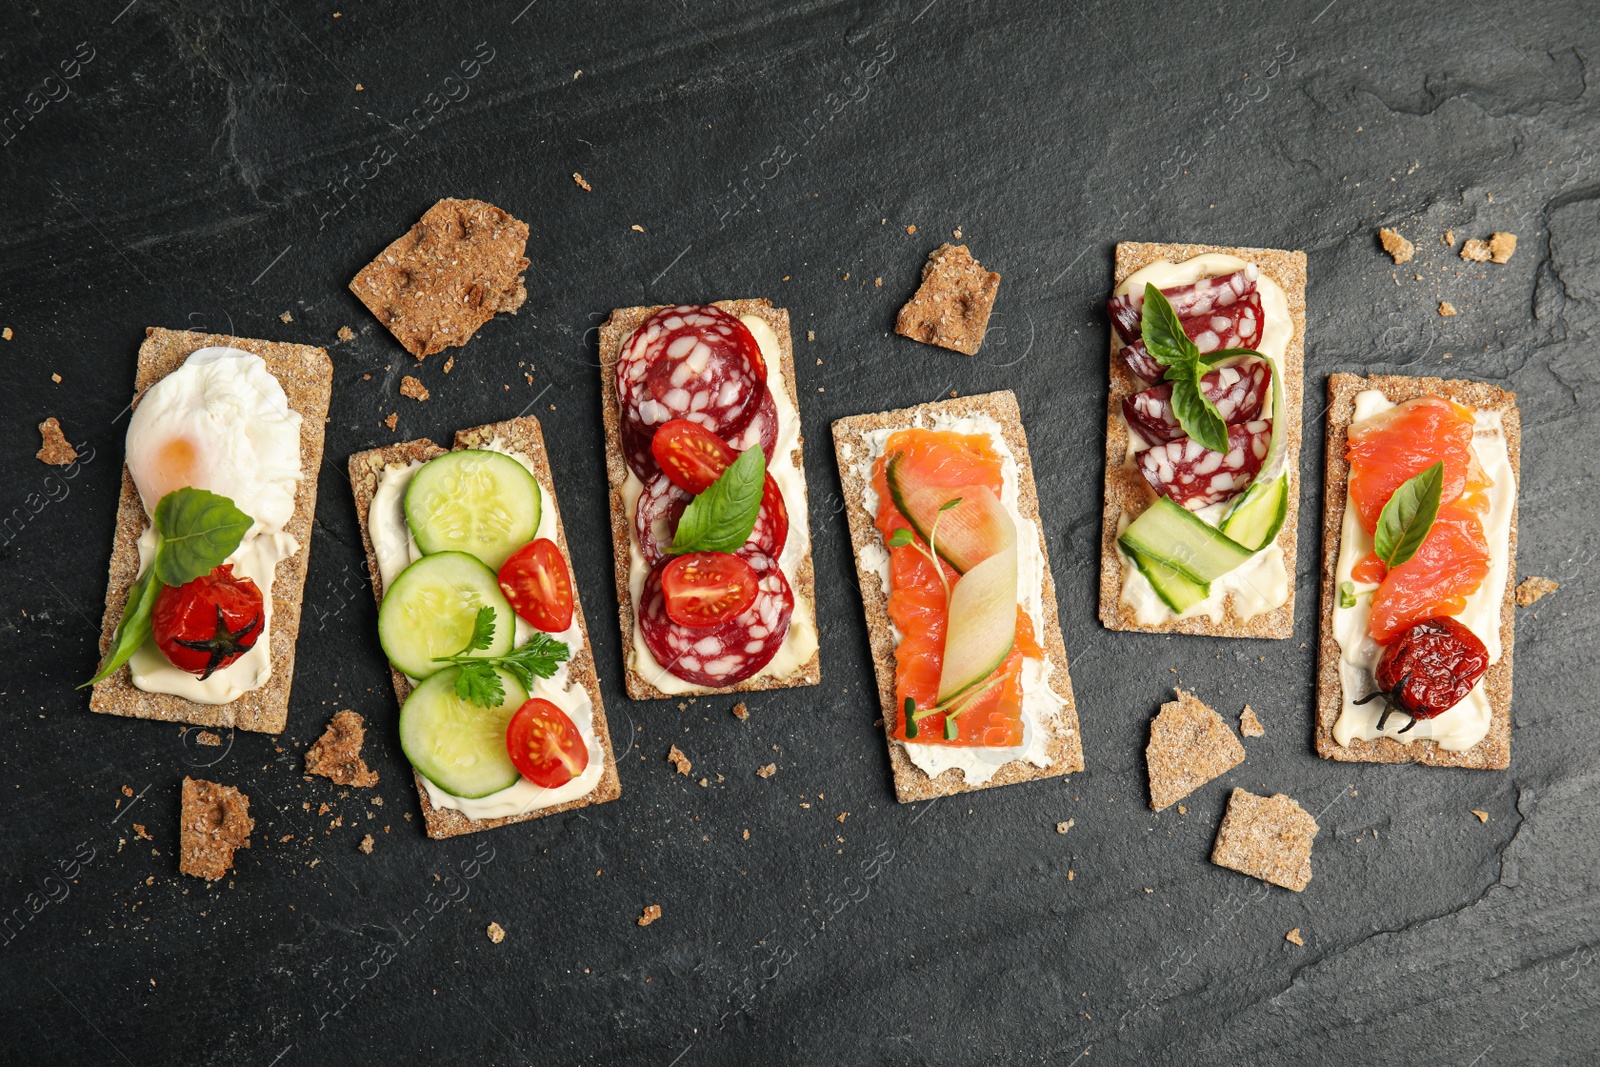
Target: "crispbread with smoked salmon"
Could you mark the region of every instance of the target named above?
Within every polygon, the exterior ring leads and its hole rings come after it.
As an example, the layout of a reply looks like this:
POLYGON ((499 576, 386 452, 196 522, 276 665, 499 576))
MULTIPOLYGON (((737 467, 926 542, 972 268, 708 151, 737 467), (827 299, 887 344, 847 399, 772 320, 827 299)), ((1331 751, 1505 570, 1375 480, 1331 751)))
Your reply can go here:
POLYGON ((1284 290, 1294 328, 1283 362, 1285 468, 1292 471, 1288 510, 1277 536, 1289 582, 1287 601, 1278 607, 1244 621, 1234 611, 1231 593, 1225 601, 1223 618, 1217 623, 1205 615, 1142 627, 1121 605, 1124 574, 1117 546, 1120 519, 1125 511, 1131 521, 1149 505, 1153 495, 1138 469, 1127 463, 1128 429, 1121 410, 1124 398, 1145 387, 1116 356, 1117 342, 1114 331, 1111 342, 1110 388, 1108 397, 1099 618, 1108 629, 1234 637, 1287 638, 1293 635, 1299 466, 1305 330, 1306 257, 1304 252, 1213 245, 1122 242, 1116 246, 1113 287, 1120 285, 1132 274, 1162 259, 1179 263, 1210 252, 1231 255, 1255 264, 1284 290))
MULTIPOLYGON (((325 422, 332 389, 332 364, 324 348, 150 327, 140 348, 135 379, 135 406, 153 384, 180 367, 194 351, 211 346, 231 347, 259 356, 284 390, 290 408, 301 416, 300 455, 303 478, 296 487, 294 511, 285 529, 302 547, 276 564, 271 592, 273 603, 269 635, 273 671, 266 683, 226 704, 199 704, 175 695, 136 689, 126 665, 93 686, 89 707, 95 712, 204 726, 228 727, 277 734, 286 726, 317 492, 317 477, 322 461, 325 422)), ((100 646, 101 656, 109 648, 140 565, 137 541, 149 522, 143 503, 124 463, 100 646)))
POLYGON ((1445 751, 1426 738, 1405 745, 1386 737, 1371 740, 1353 739, 1349 746, 1338 745, 1332 734, 1344 703, 1339 668, 1341 652, 1333 630, 1333 609, 1337 599, 1336 578, 1350 471, 1345 452, 1357 394, 1368 389, 1378 389, 1395 404, 1427 395, 1442 396, 1480 409, 1499 411, 1511 468, 1520 481, 1520 415, 1514 394, 1480 382, 1398 376, 1334 374, 1327 381, 1328 410, 1325 444, 1325 486, 1317 713, 1314 734, 1318 754, 1328 759, 1357 762, 1411 763, 1480 769, 1505 769, 1509 763, 1516 569, 1517 507, 1512 508, 1506 585, 1500 615, 1502 655, 1482 678, 1494 714, 1486 737, 1471 748, 1460 752, 1445 751))
POLYGON ((880 697, 880 704, 897 798, 903 803, 1072 773, 1084 767, 1078 719, 1059 618, 1028 445, 1015 395, 1005 391, 935 402, 901 410, 843 418, 833 423, 834 443, 880 697), (870 453, 869 439, 874 431, 906 429, 936 412, 955 417, 986 415, 995 420, 1016 463, 1018 488, 1017 511, 1037 527, 1041 569, 1041 631, 1036 637, 1048 667, 1049 685, 1065 702, 1051 732, 1048 766, 1039 767, 1018 758, 1004 765, 983 785, 969 785, 960 769, 949 769, 933 778, 914 764, 895 735, 900 710, 895 707, 897 642, 889 611, 890 590, 866 557, 875 550, 883 551, 883 539, 865 502, 872 483, 870 465, 861 469, 870 453))
MULTIPOLYGON (((567 665, 570 678, 585 689, 592 704, 594 729, 604 755, 605 769, 594 790, 575 800, 504 818, 472 819, 457 810, 433 807, 420 774, 413 770, 427 833, 432 838, 445 838, 517 823, 616 799, 621 795, 620 781, 579 593, 573 586, 573 619, 583 637, 579 647, 573 648, 567 665)), ((376 602, 381 606, 384 593, 380 568, 368 527, 369 512, 381 478, 387 466, 431 459, 447 451, 426 438, 387 446, 351 455, 347 465, 376 602)), ((540 424, 531 416, 457 431, 453 449, 483 447, 498 437, 505 447, 526 456, 532 464, 546 504, 556 510, 556 541, 566 559, 571 560, 540 424)), ((398 704, 403 704, 413 688, 404 673, 390 667, 398 704)))

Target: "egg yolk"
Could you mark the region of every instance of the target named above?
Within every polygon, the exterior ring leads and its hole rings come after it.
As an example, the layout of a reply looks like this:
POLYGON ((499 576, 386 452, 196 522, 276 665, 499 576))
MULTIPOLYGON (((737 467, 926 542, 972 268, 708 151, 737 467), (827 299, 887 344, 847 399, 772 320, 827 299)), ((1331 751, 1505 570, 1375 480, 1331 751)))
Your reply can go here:
POLYGON ((168 440, 157 450, 148 470, 152 499, 158 501, 168 493, 187 486, 196 485, 198 471, 198 451, 188 438, 177 437, 168 440))

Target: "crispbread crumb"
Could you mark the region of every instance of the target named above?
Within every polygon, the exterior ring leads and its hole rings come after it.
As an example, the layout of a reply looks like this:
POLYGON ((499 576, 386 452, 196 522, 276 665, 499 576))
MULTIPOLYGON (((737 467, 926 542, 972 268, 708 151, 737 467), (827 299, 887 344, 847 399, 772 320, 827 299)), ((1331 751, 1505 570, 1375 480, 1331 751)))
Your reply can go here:
POLYGON ((579 172, 574 172, 572 177, 576 185, 586 192, 592 191, 592 187, 579 172))
POLYGON ((181 788, 180 869, 182 873, 214 881, 223 877, 231 868, 235 849, 250 847, 249 836, 255 825, 248 813, 249 798, 233 787, 185 777, 181 788))
POLYGON ((9 342, 13 339, 14 335, 12 328, 8 326, 0 330, 0 337, 9 342))
POLYGON ((1163 704, 1158 714, 1151 722, 1149 743, 1146 750, 1152 809, 1159 811, 1185 797, 1202 785, 1238 765, 1246 757, 1242 745, 1218 713, 1185 691, 1176 689, 1177 700, 1163 704))
POLYGON ((915 340, 971 355, 979 351, 996 298, 1001 275, 985 270, 971 255, 966 246, 945 243, 932 252, 924 268, 920 287, 897 317, 896 332, 915 340))
POLYGON ((1516 588, 1515 593, 1516 604, 1520 607, 1526 607, 1531 605, 1547 595, 1556 591, 1559 587, 1558 583, 1551 579, 1535 576, 1530 576, 1522 581, 1516 588))
POLYGON ((58 420, 54 417, 50 417, 38 425, 42 440, 42 448, 35 454, 39 460, 49 465, 66 466, 77 461, 78 454, 66 439, 58 420))
POLYGON ((402 377, 399 391, 402 395, 420 402, 429 400, 430 394, 428 390, 417 378, 408 375, 402 377))
POLYGON ((775 763, 770 763, 759 768, 756 773, 761 777, 765 779, 774 776, 778 770, 775 763))
POLYGON ((137 823, 133 823, 133 828, 135 832, 135 836, 139 839, 148 841, 153 839, 143 824, 137 823))
POLYGON ((1240 731, 1243 736, 1252 737, 1263 736, 1265 732, 1264 728, 1256 714, 1247 703, 1240 713, 1240 731))
POLYGON ((1301 935, 1300 928, 1292 928, 1285 936, 1286 941, 1294 944, 1303 947, 1305 943, 1301 935))
POLYGON ((1459 254, 1461 259, 1476 262, 1487 262, 1491 257, 1491 249, 1487 242, 1477 239, 1469 239, 1464 244, 1459 254))
POLYGON ((1211 861, 1216 864, 1298 892, 1304 889, 1312 878, 1311 861, 1312 842, 1319 828, 1314 819, 1290 797, 1279 793, 1267 799, 1235 787, 1216 838, 1211 861))
POLYGON ((1447 301, 1441 301, 1438 308, 1438 314, 1442 317, 1450 317, 1457 315, 1457 310, 1454 305, 1447 301))
POLYGON ((354 339, 355 333, 349 326, 345 325, 340 327, 337 332, 337 336, 338 340, 347 342, 354 339))
POLYGON ((398 418, 398 412, 388 414, 383 421, 387 428, 393 431, 396 429, 398 418))
POLYGON ((690 774, 692 767, 691 760, 674 744, 670 749, 667 758, 676 767, 678 774, 686 776, 690 774))
POLYGON ((1487 811, 1475 809, 1470 809, 1472 814, 1478 818, 1480 822, 1486 824, 1489 819, 1489 814, 1487 811))
POLYGON ((487 936, 493 943, 498 944, 502 942, 506 935, 505 930, 496 922, 491 922, 486 929, 487 936))
POLYGON ((637 925, 644 927, 649 925, 661 918, 662 910, 659 905, 653 904, 644 908, 643 912, 637 921, 637 925))
POLYGON ((198 744, 210 747, 220 747, 223 743, 221 737, 215 733, 209 730, 201 730, 197 732, 196 740, 198 744))
POLYGON ((341 786, 369 787, 377 784, 380 776, 368 768, 360 754, 364 740, 364 721, 361 715, 347 708, 332 717, 324 733, 307 751, 305 761, 305 773, 324 776, 341 786))
POLYGON ((358 850, 365 854, 369 855, 373 852, 374 846, 374 837, 370 834, 366 834, 358 846, 358 850))
POLYGON ((63 380, 62 376, 58 373, 52 373, 51 376, 52 381, 56 384, 60 384, 63 380))
POLYGON ((746 704, 741 701, 733 705, 731 712, 734 716, 741 721, 749 720, 749 712, 746 704))
POLYGON ((1516 235, 1505 232, 1497 232, 1491 235, 1488 245, 1491 261, 1498 264, 1506 263, 1514 254, 1518 240, 1516 235))
POLYGON ((1384 251, 1390 254, 1395 264, 1402 264, 1410 260, 1414 254, 1414 246, 1412 242, 1405 238, 1396 230, 1385 227, 1377 232, 1384 251))
POLYGON ((1447 230, 1441 238, 1441 242, 1449 246, 1453 246, 1454 242, 1454 230, 1447 230))
POLYGON ((442 369, 445 374, 449 374, 452 370, 455 363, 455 358, 454 355, 447 357, 442 369))
POLYGON ((1062 822, 1058 822, 1055 827, 1057 833, 1063 835, 1067 833, 1075 824, 1075 819, 1069 819, 1062 822))

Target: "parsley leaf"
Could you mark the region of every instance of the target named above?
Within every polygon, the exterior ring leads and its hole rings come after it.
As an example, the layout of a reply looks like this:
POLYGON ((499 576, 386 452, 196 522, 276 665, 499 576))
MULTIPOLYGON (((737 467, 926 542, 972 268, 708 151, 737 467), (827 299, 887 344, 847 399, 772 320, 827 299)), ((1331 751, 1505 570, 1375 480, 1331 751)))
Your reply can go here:
POLYGON ((495 609, 486 605, 479 608, 474 619, 474 628, 466 646, 458 655, 488 648, 492 643, 495 630, 495 609))
POLYGON ((743 452, 714 482, 691 501, 684 511, 670 550, 674 554, 708 551, 733 553, 748 541, 760 511, 766 475, 764 454, 759 446, 753 446, 743 452))
POLYGON ((489 708, 499 707, 505 700, 505 689, 498 674, 484 659, 463 664, 455 680, 454 689, 460 699, 478 706, 489 708))
POLYGON ((479 611, 468 648, 453 656, 435 657, 435 661, 457 666, 461 669, 454 682, 455 693, 463 700, 482 707, 499 707, 507 698, 497 668, 511 675, 526 690, 531 690, 535 678, 550 678, 570 656, 569 646, 545 633, 535 633, 526 644, 502 656, 494 657, 472 656, 471 652, 488 647, 494 630, 494 610, 484 606, 479 611))
POLYGON ((1441 502, 1443 466, 1442 460, 1408 480, 1397 489, 1382 510, 1374 536, 1375 553, 1389 570, 1408 561, 1420 547, 1430 531, 1441 502))

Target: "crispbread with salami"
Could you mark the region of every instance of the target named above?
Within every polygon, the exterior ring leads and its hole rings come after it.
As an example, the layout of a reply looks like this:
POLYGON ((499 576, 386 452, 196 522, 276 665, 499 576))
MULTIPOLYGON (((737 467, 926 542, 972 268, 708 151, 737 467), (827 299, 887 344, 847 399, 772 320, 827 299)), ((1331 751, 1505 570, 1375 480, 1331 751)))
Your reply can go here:
POLYGON ((1129 456, 1129 428, 1123 413, 1123 400, 1146 387, 1119 356, 1124 347, 1116 331, 1112 332, 1107 422, 1099 619, 1109 629, 1235 637, 1289 638, 1293 634, 1298 486, 1305 327, 1306 256, 1304 252, 1209 245, 1123 242, 1116 246, 1113 286, 1120 286, 1131 274, 1161 260, 1180 263, 1201 255, 1214 253, 1241 258, 1277 283, 1286 297, 1293 329, 1282 360, 1284 469, 1291 473, 1287 512, 1275 538, 1288 576, 1287 599, 1280 605, 1248 619, 1240 618, 1234 592, 1226 594, 1218 622, 1203 613, 1186 618, 1171 617, 1152 624, 1141 624, 1123 605, 1124 565, 1117 548, 1124 517, 1132 521, 1156 499, 1149 484, 1129 456))
MULTIPOLYGON (((566 663, 570 678, 585 689, 592 704, 593 728, 604 755, 605 769, 595 789, 578 799, 508 817, 473 820, 456 809, 438 808, 431 803, 421 775, 413 771, 428 836, 446 838, 534 819, 616 799, 621 795, 620 781, 581 603, 573 587, 573 620, 583 638, 566 663)), ((384 593, 379 564, 368 524, 369 513, 383 473, 388 466, 428 460, 448 452, 426 438, 387 446, 351 455, 348 468, 376 603, 381 607, 384 593)), ((524 417, 456 432, 453 450, 484 447, 496 438, 531 462, 545 502, 556 511, 556 541, 564 556, 570 557, 540 424, 536 418, 524 417)), ((390 668, 398 703, 403 704, 413 689, 409 680, 399 669, 390 668)))
MULTIPOLYGON (((286 726, 303 592, 307 571, 326 416, 332 389, 332 364, 324 348, 150 327, 140 348, 135 379, 135 407, 152 385, 182 366, 191 354, 205 347, 230 347, 258 356, 282 386, 290 408, 301 416, 299 447, 303 477, 296 486, 293 515, 284 528, 301 547, 277 563, 272 585, 272 613, 269 631, 272 671, 266 683, 224 704, 197 703, 169 693, 146 692, 132 685, 130 670, 124 666, 93 686, 89 707, 95 712, 204 726, 222 726, 277 734, 286 726)), ((125 463, 123 470, 100 645, 102 656, 110 646, 132 586, 140 570, 139 536, 150 524, 144 505, 125 463)))
POLYGON ((1341 650, 1333 629, 1333 610, 1339 594, 1336 579, 1351 470, 1346 451, 1358 393, 1375 388, 1394 404, 1431 395, 1499 413, 1511 470, 1520 481, 1520 416, 1515 394, 1481 382, 1403 376, 1334 374, 1327 381, 1328 406, 1325 445, 1325 485, 1317 712, 1314 733, 1317 752, 1326 759, 1355 762, 1410 763, 1478 769, 1503 769, 1509 766, 1516 575, 1517 509, 1512 504, 1506 580, 1499 614, 1501 655, 1481 679, 1493 713, 1486 737, 1465 751, 1446 751, 1432 740, 1420 739, 1403 744, 1388 737, 1356 739, 1341 747, 1332 733, 1343 708, 1343 686, 1339 669, 1341 650))
POLYGON ((834 443, 880 697, 880 703, 897 798, 904 803, 975 790, 1069 774, 1084 769, 1083 752, 1068 663, 1057 612, 1055 592, 1028 446, 1015 394, 1005 391, 927 403, 901 410, 843 418, 833 423, 834 443), (1039 602, 1043 632, 1036 636, 1047 666, 1048 685, 1065 702, 1051 725, 1047 767, 1017 757, 1007 762, 983 784, 968 784, 964 770, 952 767, 933 777, 917 766, 906 752, 906 743, 895 736, 902 709, 896 707, 896 650, 899 640, 888 610, 891 592, 877 569, 866 561, 871 553, 884 551, 884 540, 866 503, 872 475, 861 467, 871 453, 870 436, 876 431, 910 428, 937 413, 955 418, 985 416, 994 420, 1016 464, 1017 512, 1036 527, 1040 578, 1039 602))

